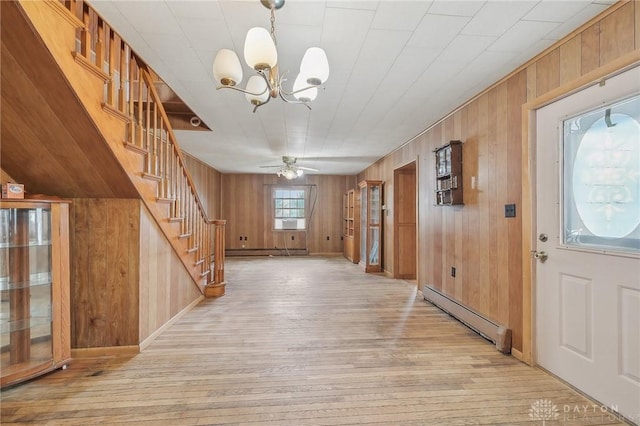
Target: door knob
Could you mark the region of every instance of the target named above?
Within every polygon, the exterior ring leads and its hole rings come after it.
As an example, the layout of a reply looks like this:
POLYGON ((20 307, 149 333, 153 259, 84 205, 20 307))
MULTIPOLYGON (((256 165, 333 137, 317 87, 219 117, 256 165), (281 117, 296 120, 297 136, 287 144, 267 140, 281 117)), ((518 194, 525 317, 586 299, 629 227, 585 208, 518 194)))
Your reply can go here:
POLYGON ((534 258, 535 258, 541 262, 543 263, 547 260, 548 256, 546 252, 542 251, 539 252, 534 250, 532 253, 533 253, 534 258))

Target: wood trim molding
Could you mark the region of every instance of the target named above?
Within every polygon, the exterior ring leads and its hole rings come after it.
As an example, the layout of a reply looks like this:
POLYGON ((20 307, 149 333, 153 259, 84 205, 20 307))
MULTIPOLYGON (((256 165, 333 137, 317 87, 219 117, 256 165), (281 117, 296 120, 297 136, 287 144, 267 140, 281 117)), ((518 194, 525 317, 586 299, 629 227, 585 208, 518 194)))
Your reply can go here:
POLYGON ((531 253, 535 236, 535 211, 536 206, 535 193, 535 172, 532 153, 535 148, 535 120, 536 110, 579 91, 604 79, 612 77, 640 65, 640 51, 636 50, 613 61, 593 71, 588 73, 568 84, 564 85, 530 101, 522 106, 522 235, 522 281, 523 285, 522 318, 523 330, 522 361, 534 366, 536 362, 534 355, 535 341, 534 325, 535 321, 535 314, 533 310, 535 295, 535 270, 532 257, 526 254, 531 253))
POLYGON ((72 51, 71 53, 76 62, 92 74, 97 77, 101 79, 106 83, 109 79, 108 74, 104 73, 101 69, 91 62, 81 54, 78 52, 72 51))
POLYGON ((96 347, 88 348, 76 348, 71 350, 72 358, 88 358, 112 356, 124 356, 137 354, 141 351, 139 345, 129 345, 125 346, 96 347))
POLYGON ((112 106, 108 104, 103 102, 101 105, 104 111, 109 114, 127 124, 131 122, 131 119, 126 115, 117 109, 112 106))
POLYGON ((139 345, 139 351, 141 352, 145 350, 160 334, 170 327, 183 316, 197 305, 203 300, 205 296, 201 295, 190 303, 164 324, 156 330, 148 337, 142 341, 139 345))
POLYGON ((137 153, 142 155, 146 155, 148 154, 148 150, 147 150, 127 141, 123 141, 123 146, 124 144, 125 148, 129 150, 137 153))
POLYGON ((56 13, 67 21, 71 25, 75 28, 83 29, 87 26, 68 9, 59 1, 45 1, 43 2, 53 9, 56 13))
POLYGON ((523 353, 514 348, 511 349, 511 354, 512 356, 520 361, 523 361, 523 353))

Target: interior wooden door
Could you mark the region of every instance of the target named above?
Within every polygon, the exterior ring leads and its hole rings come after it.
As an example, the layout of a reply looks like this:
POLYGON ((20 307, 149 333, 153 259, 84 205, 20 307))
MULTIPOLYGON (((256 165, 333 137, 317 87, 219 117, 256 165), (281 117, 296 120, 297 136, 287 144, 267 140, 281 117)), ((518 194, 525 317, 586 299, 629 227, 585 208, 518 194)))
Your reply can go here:
POLYGON ((394 234, 395 238, 394 251, 394 277, 404 279, 416 279, 417 273, 417 233, 417 213, 416 209, 417 203, 416 178, 416 161, 394 171, 394 234))

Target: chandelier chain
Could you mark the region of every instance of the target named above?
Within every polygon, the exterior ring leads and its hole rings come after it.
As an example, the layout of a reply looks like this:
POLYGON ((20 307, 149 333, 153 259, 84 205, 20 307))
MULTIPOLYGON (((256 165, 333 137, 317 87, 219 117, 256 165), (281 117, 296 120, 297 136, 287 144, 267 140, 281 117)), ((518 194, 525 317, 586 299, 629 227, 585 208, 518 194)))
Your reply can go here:
POLYGON ((270 8, 271 14, 270 23, 271 21, 271 29, 270 33, 274 43, 277 47, 277 42, 275 32, 275 8, 274 3, 272 3, 270 8))

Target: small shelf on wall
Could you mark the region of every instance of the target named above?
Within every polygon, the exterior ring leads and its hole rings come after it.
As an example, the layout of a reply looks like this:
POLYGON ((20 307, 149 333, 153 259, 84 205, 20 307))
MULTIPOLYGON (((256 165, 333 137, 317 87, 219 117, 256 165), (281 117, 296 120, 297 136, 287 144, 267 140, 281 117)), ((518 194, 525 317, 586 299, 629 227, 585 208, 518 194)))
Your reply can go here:
POLYGON ((462 156, 462 142, 458 140, 452 140, 449 143, 434 150, 436 178, 435 187, 435 202, 437 206, 458 205, 463 204, 462 156))

